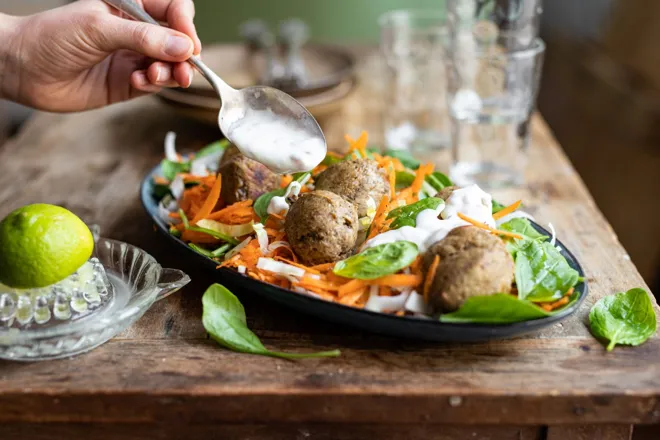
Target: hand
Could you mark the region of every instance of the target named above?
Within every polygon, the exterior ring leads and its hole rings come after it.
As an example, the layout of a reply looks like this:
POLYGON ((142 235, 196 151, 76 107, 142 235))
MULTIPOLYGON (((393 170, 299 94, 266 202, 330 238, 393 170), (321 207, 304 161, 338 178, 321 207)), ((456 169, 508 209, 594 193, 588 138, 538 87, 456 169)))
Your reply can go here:
POLYGON ((186 61, 193 53, 198 54, 202 48, 193 23, 194 7, 192 0, 136 0, 157 20, 169 23, 172 29, 130 20, 100 0, 81 0, 68 5, 24 18, 20 18, 0 15, 0 40, 4 41, 0 48, 0 97, 16 101, 42 110, 62 112, 96 108, 157 91, 162 87, 188 87, 192 81, 193 69, 186 61))

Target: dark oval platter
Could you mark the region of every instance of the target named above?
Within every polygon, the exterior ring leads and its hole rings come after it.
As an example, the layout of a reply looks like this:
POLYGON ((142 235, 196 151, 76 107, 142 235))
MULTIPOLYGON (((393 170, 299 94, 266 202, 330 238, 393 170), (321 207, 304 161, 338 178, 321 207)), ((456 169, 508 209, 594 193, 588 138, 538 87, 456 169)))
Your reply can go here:
MULTIPOLYGON (((158 229, 165 236, 189 258, 194 259, 204 266, 218 281, 277 302, 303 313, 309 314, 330 321, 385 335, 431 341, 474 342, 508 338, 534 332, 557 323, 577 311, 588 294, 586 282, 580 282, 574 289, 580 296, 569 307, 550 317, 510 324, 497 324, 445 323, 434 320, 389 315, 351 307, 277 287, 248 277, 228 268, 217 269, 217 262, 196 252, 179 239, 169 233, 168 226, 158 215, 158 205, 153 195, 153 177, 161 175, 160 166, 156 166, 144 179, 141 185, 140 194, 143 207, 158 229)), ((584 272, 574 255, 568 250, 564 244, 557 240, 562 254, 567 260, 570 266, 579 272, 580 276, 584 279, 584 272)), ((547 236, 551 233, 532 221, 535 229, 547 236)))

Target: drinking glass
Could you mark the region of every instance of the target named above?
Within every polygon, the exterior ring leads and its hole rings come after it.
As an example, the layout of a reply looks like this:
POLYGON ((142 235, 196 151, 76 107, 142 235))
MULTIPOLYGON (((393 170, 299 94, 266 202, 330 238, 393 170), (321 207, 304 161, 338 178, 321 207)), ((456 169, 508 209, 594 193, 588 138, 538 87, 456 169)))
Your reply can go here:
POLYGON ((474 39, 476 44, 483 46, 496 44, 509 50, 519 50, 529 47, 538 38, 542 11, 542 0, 448 0, 447 7, 448 17, 453 32, 460 32, 465 31, 474 39))
POLYGON ((539 84, 545 45, 542 40, 536 38, 527 49, 511 50, 495 45, 482 50, 478 48, 468 52, 453 47, 447 63, 448 77, 448 105, 451 118, 452 155, 453 162, 450 172, 451 179, 460 186, 475 183, 487 188, 515 186, 522 184, 529 140, 529 124, 535 105, 539 84))
POLYGON ((387 85, 385 97, 386 104, 383 119, 386 144, 389 148, 423 150, 449 147, 449 119, 446 107, 446 95, 445 47, 450 38, 444 7, 432 10, 397 10, 388 12, 380 17, 379 22, 381 33, 380 47, 387 67, 387 85))

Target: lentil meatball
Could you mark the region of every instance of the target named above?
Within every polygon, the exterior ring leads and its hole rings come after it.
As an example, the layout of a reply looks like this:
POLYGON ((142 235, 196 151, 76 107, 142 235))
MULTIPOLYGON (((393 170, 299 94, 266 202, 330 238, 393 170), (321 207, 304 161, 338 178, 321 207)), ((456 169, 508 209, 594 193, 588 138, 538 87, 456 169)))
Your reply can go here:
POLYGON ((442 199, 446 202, 451 195, 458 187, 456 186, 447 186, 439 191, 437 195, 434 197, 437 197, 442 199))
POLYGON ((512 284, 514 277, 514 262, 504 243, 500 238, 474 226, 465 226, 454 229, 443 239, 432 245, 425 253, 423 263, 424 273, 427 273, 435 255, 439 256, 440 261, 429 291, 429 303, 435 310, 450 312, 458 309, 469 297, 511 292, 512 284))
POLYGON ((262 164, 243 155, 236 146, 231 145, 224 153, 219 166, 219 171, 222 176, 221 198, 225 203, 230 204, 248 199, 254 200, 262 194, 273 190, 279 187, 280 177, 262 164))
POLYGON ((291 206, 285 220, 285 231, 289 242, 293 250, 306 265, 313 265, 337 261, 345 258, 351 255, 355 247, 358 233, 358 220, 357 211, 354 205, 333 192, 321 190, 316 190, 311 192, 302 194, 291 206))
POLYGON ((359 218, 367 215, 369 197, 378 205, 383 196, 389 193, 390 187, 385 171, 379 168, 377 163, 373 159, 364 158, 339 162, 330 166, 315 178, 315 189, 331 191, 341 196, 350 202, 356 205, 359 218))

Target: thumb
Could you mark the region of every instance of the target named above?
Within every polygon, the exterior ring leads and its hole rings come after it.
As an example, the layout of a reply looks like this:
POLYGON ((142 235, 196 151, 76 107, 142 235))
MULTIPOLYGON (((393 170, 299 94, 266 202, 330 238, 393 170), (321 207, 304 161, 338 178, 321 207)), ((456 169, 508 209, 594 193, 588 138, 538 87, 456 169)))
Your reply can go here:
POLYGON ((193 54, 194 44, 191 38, 180 32, 165 27, 123 19, 118 17, 111 17, 106 30, 103 31, 102 49, 110 53, 120 49, 128 49, 139 53, 151 58, 164 61, 177 62, 185 61, 193 54))

